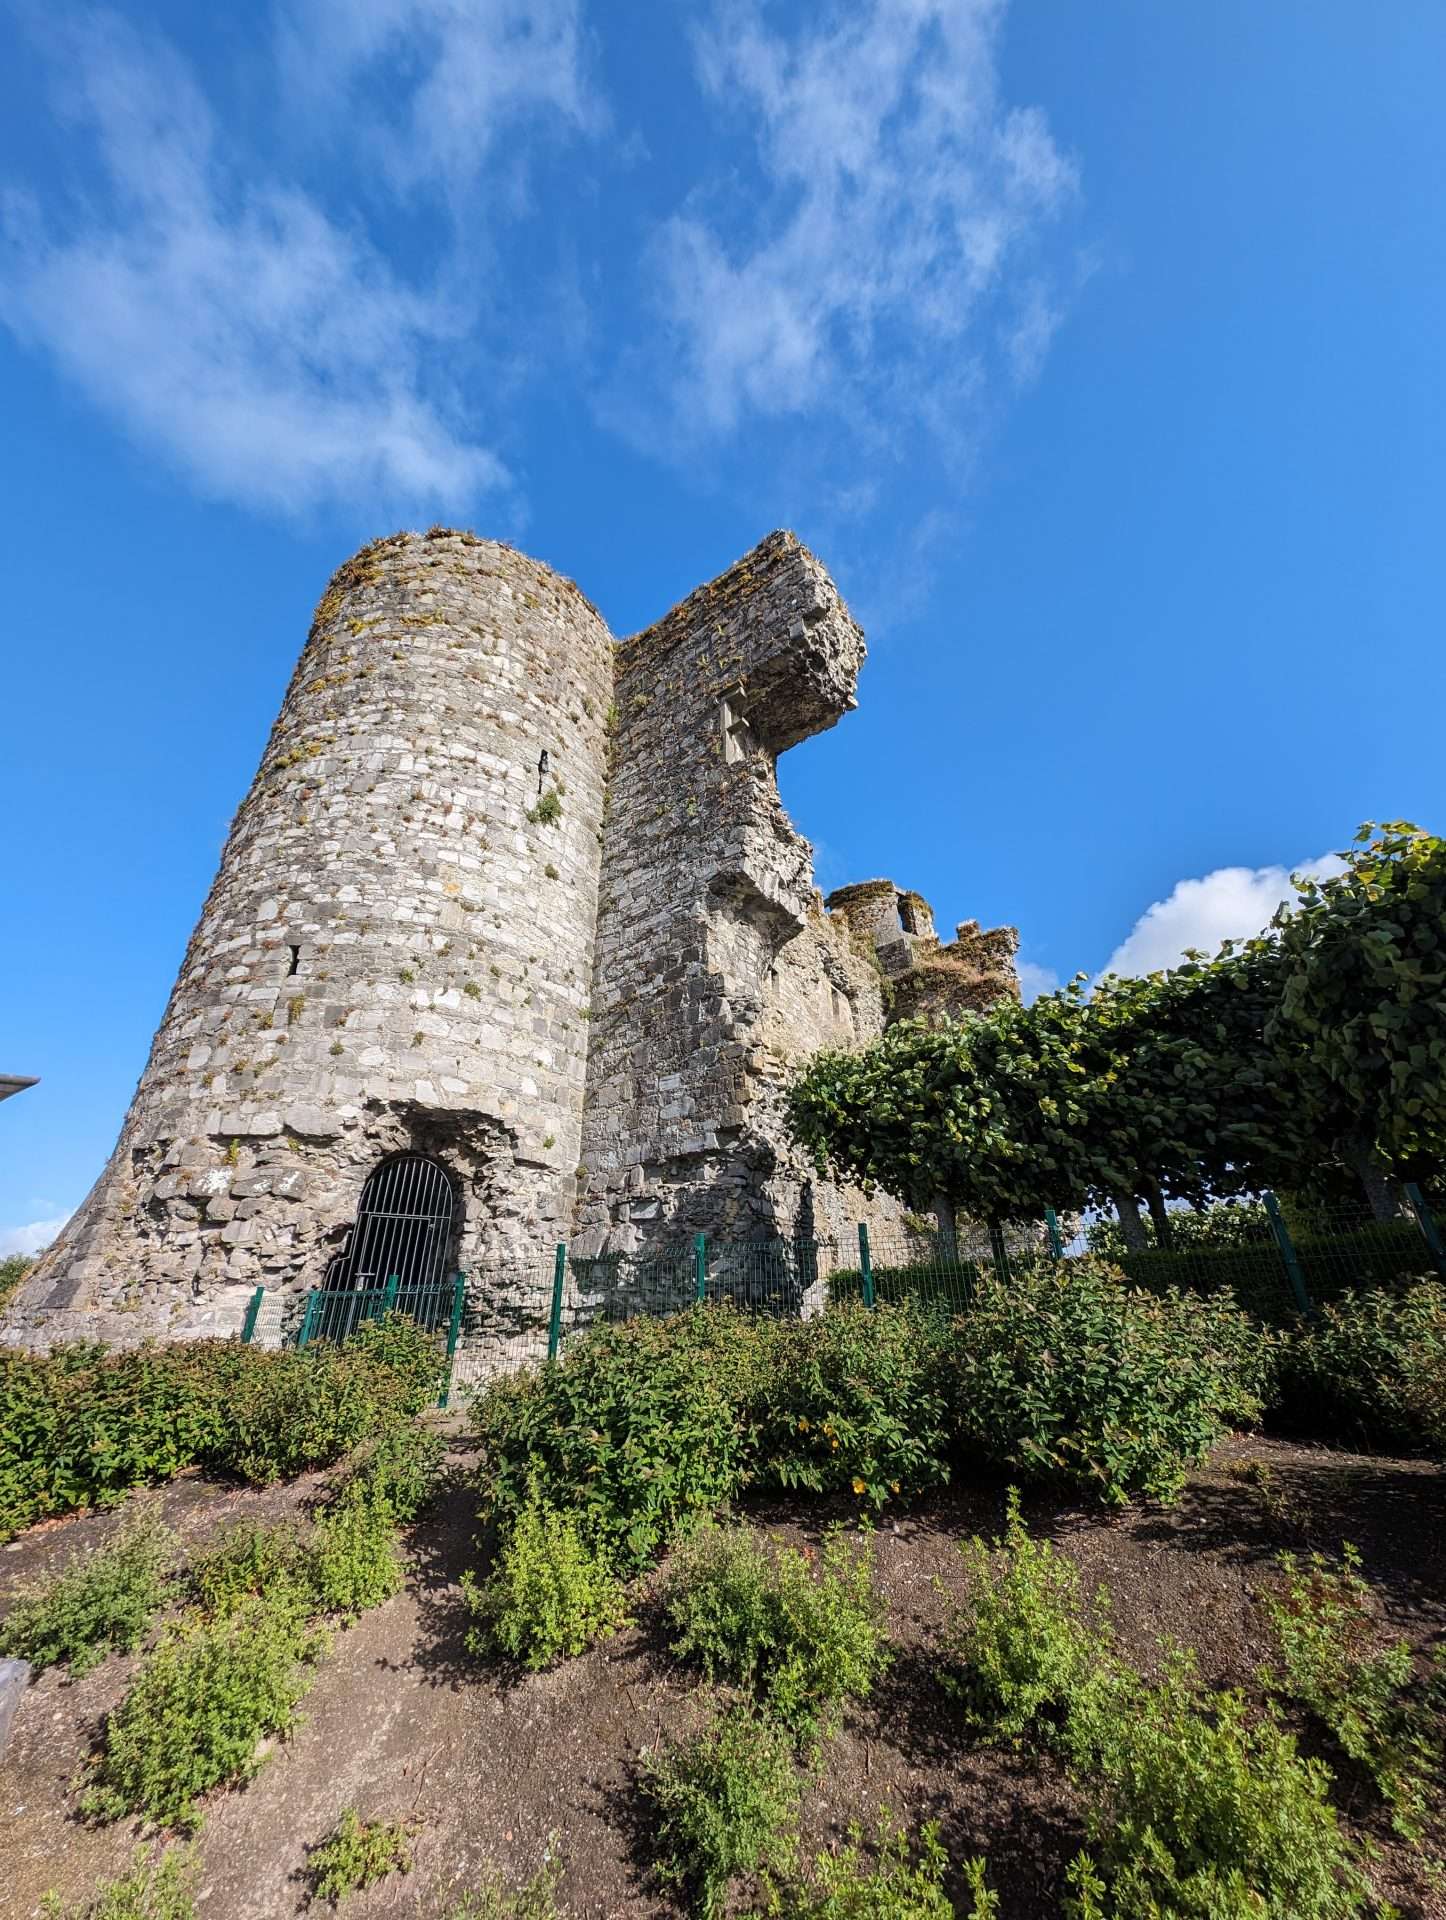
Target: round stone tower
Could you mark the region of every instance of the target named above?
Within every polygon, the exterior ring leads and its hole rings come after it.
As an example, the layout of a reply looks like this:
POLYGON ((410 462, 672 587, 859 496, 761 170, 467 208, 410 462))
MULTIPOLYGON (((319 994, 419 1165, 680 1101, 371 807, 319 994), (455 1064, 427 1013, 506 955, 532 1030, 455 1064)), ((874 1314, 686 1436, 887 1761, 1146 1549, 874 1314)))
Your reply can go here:
POLYGON ((505 546, 437 529, 378 540, 345 564, 329 584, 250 792, 239 810, 114 1155, 88 1198, 11 1307, 9 1337, 42 1341, 235 1331, 255 1286, 309 1288, 333 1271, 356 1284, 408 1260, 445 1268, 545 1242, 566 1228, 578 1163, 613 681, 612 641, 604 622, 571 582, 505 546))

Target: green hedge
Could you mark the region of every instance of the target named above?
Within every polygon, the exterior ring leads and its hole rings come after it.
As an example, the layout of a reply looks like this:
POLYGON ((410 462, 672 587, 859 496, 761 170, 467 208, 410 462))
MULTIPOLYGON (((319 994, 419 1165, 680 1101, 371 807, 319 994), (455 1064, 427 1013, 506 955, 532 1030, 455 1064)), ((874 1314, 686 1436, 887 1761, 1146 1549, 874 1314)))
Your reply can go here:
MULTIPOLYGON (((959 1260, 873 1266, 875 1301, 896 1305, 910 1300, 921 1305, 943 1306, 953 1311, 964 1311, 975 1299, 984 1276, 976 1262, 959 1260)), ((836 1305, 863 1299, 863 1277, 860 1268, 835 1271, 828 1279, 829 1302, 836 1305)))
POLYGON ((94 1345, 63 1346, 44 1356, 0 1347, 0 1540, 34 1521, 82 1507, 114 1504, 135 1486, 167 1479, 196 1463, 261 1484, 334 1461, 355 1444, 390 1423, 418 1412, 438 1391, 443 1358, 435 1336, 395 1317, 366 1326, 344 1347, 322 1345, 303 1352, 260 1349, 235 1342, 201 1341, 109 1351, 94 1345))
MULTIPOLYGON (((1173 1287, 1199 1293, 1227 1290, 1243 1305, 1269 1319, 1286 1322, 1297 1315, 1295 1299, 1282 1255, 1272 1238, 1226 1247, 1198 1247, 1175 1251, 1153 1249, 1121 1255, 1117 1262, 1136 1285, 1159 1294, 1173 1287)), ((1307 1292, 1313 1303, 1322 1305, 1360 1287, 1399 1285, 1433 1273, 1432 1258, 1421 1233, 1412 1221, 1366 1224, 1335 1233, 1296 1231, 1292 1237, 1307 1292)))

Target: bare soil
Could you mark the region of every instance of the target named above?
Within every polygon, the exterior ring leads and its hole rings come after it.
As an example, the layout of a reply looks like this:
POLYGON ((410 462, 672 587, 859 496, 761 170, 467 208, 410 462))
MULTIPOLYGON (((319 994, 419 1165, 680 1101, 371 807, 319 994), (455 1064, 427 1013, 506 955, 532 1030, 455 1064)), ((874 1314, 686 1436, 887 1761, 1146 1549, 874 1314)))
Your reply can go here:
MULTIPOLYGON (((662 1733, 692 1726, 707 1708, 704 1689, 669 1657, 642 1585, 634 1625, 594 1652, 539 1677, 489 1671, 465 1653, 458 1576, 474 1557, 468 1441, 455 1440, 455 1478, 442 1502, 412 1530, 409 1590, 337 1636, 305 1705, 305 1721, 247 1787, 214 1795, 196 1844, 204 1920, 267 1920, 306 1909, 306 1857, 347 1807, 413 1827, 413 1869, 347 1901, 351 1920, 442 1916, 492 1868, 515 1887, 554 1857, 563 1913, 583 1917, 676 1915, 677 1901, 651 1879, 649 1834, 631 1783, 639 1750, 662 1733)), ((1268 1646, 1258 1592, 1274 1580, 1277 1553, 1357 1545, 1382 1598, 1382 1625, 1424 1652, 1446 1635, 1446 1472, 1425 1463, 1345 1454, 1256 1437, 1225 1443, 1173 1508, 1139 1507, 1114 1516, 1044 1495, 1026 1501, 1025 1519, 1078 1563, 1087 1587, 1108 1586, 1122 1650, 1149 1669, 1165 1639, 1195 1646, 1208 1682, 1249 1687, 1268 1646)), ((986 1853, 1004 1920, 1056 1916, 1064 1867, 1083 1838, 1077 1802, 1064 1776, 1036 1756, 968 1747, 937 1679, 936 1633, 962 1583, 957 1541, 999 1527, 1004 1487, 981 1478, 880 1525, 876 1561, 900 1655, 886 1684, 829 1745, 807 1794, 804 1841, 813 1850, 842 1838, 853 1821, 872 1829, 883 1806, 912 1826, 933 1819, 952 1858, 986 1853)), ((138 1829, 85 1827, 76 1816, 75 1782, 137 1662, 116 1657, 76 1684, 52 1670, 30 1687, 0 1777, 0 1916, 34 1916, 48 1888, 75 1902, 127 1865, 138 1829)), ((315 1494, 314 1479, 258 1493, 185 1476, 155 1494, 170 1525, 192 1543, 235 1517, 277 1518, 315 1494)), ((107 1537, 118 1517, 98 1513, 38 1527, 0 1553, 0 1595, 107 1537)), ((1413 1920, 1446 1920, 1446 1906, 1360 1793, 1360 1818, 1381 1849, 1377 1884, 1413 1920)), ((753 1502, 749 1516, 785 1538, 814 1541, 837 1511, 753 1502)))

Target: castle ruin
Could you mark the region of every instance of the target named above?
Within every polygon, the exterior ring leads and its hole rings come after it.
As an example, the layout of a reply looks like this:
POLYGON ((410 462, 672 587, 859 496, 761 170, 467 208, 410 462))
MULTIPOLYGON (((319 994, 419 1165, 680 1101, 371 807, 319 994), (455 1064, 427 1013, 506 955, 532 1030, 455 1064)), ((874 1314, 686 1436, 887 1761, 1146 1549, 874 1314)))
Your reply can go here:
POLYGON ((899 1016, 948 1017, 1016 992, 1014 931, 964 925, 942 946, 923 898, 878 879, 822 897, 775 783, 776 756, 850 710, 865 643, 826 571, 790 533, 776 533, 645 631, 618 643, 576 585, 507 546, 437 528, 376 541, 342 566, 325 592, 257 773, 235 821, 115 1151, 88 1198, 10 1303, 1 1337, 22 1343, 235 1333, 256 1286, 289 1293, 369 1279, 366 1231, 388 1219, 385 1262, 462 1269, 566 1238, 583 1257, 673 1245, 699 1232, 739 1241, 843 1236, 860 1217, 900 1217, 892 1202, 817 1180, 784 1132, 781 1096, 792 1066, 822 1046, 864 1044, 899 1016))

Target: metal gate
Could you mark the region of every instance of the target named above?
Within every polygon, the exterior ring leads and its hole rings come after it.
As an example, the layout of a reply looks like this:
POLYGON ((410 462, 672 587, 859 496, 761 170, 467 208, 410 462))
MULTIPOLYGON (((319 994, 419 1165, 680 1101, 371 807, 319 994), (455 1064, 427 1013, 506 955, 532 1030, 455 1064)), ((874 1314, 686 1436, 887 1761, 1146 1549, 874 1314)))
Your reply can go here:
POLYGON ((313 1338, 344 1338, 359 1318, 373 1317, 384 1294, 392 1306, 427 1326, 435 1326, 447 1316, 451 1291, 445 1272, 456 1216, 456 1196, 451 1177, 440 1164, 420 1154, 400 1154, 381 1163, 366 1180, 354 1225, 343 1248, 329 1264, 320 1299, 320 1311, 312 1331, 313 1338))

